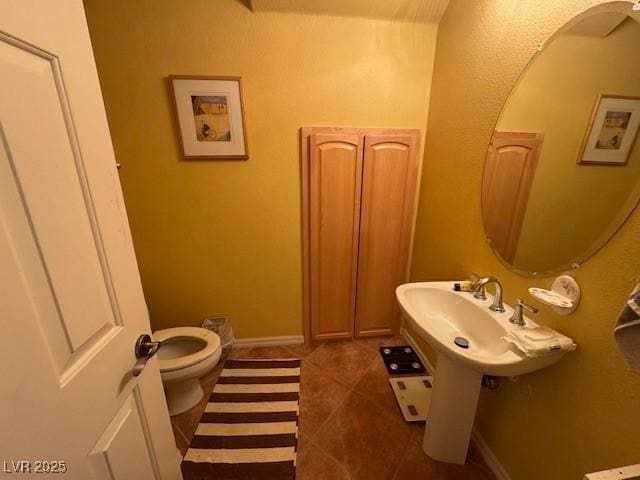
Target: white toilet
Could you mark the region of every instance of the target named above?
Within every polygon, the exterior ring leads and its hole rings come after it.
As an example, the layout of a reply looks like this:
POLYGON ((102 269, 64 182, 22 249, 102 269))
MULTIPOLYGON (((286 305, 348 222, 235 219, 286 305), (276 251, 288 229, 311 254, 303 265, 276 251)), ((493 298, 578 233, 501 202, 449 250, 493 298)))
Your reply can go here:
POLYGON ((220 337, 215 333, 207 329, 194 327, 179 327, 155 331, 152 339, 163 343, 158 351, 159 367, 169 410, 171 416, 179 414, 193 407, 202 399, 204 393, 198 379, 211 370, 218 362, 222 351, 220 337))

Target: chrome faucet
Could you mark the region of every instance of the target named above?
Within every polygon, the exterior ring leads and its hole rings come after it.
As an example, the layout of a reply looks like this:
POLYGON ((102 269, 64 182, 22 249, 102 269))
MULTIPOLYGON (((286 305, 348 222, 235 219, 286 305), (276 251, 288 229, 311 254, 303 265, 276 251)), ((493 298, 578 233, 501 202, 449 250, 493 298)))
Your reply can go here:
POLYGON ((487 300, 485 289, 487 284, 493 283, 495 284, 496 290, 495 296, 492 304, 489 308, 493 311, 498 312, 505 312, 502 299, 503 295, 503 290, 501 284, 495 277, 488 276, 481 278, 475 282, 472 288, 475 291, 474 298, 481 300, 487 300))
POLYGON ((537 313, 538 309, 528 304, 524 303, 522 299, 517 299, 516 302, 513 313, 509 320, 512 323, 519 326, 524 326, 526 323, 523 316, 523 309, 525 309, 532 313, 537 313))

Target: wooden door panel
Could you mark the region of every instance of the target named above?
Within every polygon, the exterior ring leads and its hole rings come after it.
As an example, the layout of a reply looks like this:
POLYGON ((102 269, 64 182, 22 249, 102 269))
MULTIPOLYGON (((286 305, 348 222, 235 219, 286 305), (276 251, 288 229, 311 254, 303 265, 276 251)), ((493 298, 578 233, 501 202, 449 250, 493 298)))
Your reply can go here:
POLYGON ((400 315, 395 296, 395 288, 405 280, 414 200, 417 169, 417 136, 369 135, 365 137, 365 150, 363 172, 363 187, 359 253, 355 326, 356 336, 390 334, 396 330, 400 315))
POLYGON ((513 262, 516 254, 523 221, 543 137, 543 133, 495 132, 490 147, 483 176, 482 199, 482 211, 486 234, 494 250, 507 262, 513 262))
POLYGON ((325 134, 310 135, 310 233, 310 267, 311 331, 313 340, 325 339, 348 338, 352 336, 355 298, 362 164, 362 137, 355 135, 325 134))

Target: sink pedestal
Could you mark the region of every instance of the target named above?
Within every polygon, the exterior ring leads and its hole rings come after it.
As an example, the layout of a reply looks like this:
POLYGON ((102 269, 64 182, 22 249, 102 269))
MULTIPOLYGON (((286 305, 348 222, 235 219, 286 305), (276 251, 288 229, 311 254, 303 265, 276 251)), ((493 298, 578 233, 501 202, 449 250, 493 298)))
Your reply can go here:
POLYGON ((435 460, 459 464, 465 463, 469 443, 473 426, 482 379, 482 375, 458 362, 452 360, 439 352, 434 380, 434 385, 427 417, 423 446, 425 453, 435 460))

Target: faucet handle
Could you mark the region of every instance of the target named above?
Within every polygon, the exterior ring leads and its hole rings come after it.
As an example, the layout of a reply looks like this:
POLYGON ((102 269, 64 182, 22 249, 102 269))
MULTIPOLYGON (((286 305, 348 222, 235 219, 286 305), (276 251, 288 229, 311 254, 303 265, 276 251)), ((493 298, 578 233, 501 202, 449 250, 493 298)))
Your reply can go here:
POLYGON ((477 279, 477 281, 476 279, 471 287, 471 291, 475 292, 473 297, 479 300, 485 300, 487 299, 486 295, 485 284, 481 283, 481 279, 477 279))
POLYGON ((535 307, 524 302, 522 299, 518 298, 516 301, 516 306, 518 306, 525 309, 534 314, 538 312, 538 308, 535 307))
POLYGON ((537 313, 538 309, 524 302, 522 299, 518 298, 516 301, 513 313, 509 320, 512 323, 519 326, 523 326, 526 325, 523 314, 523 309, 525 309, 532 313, 537 313))

